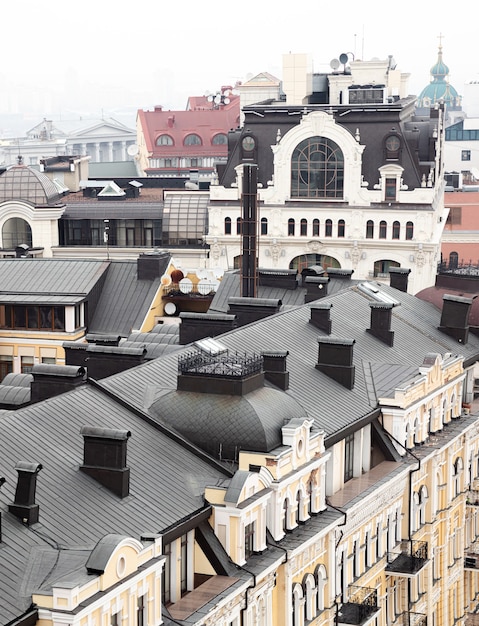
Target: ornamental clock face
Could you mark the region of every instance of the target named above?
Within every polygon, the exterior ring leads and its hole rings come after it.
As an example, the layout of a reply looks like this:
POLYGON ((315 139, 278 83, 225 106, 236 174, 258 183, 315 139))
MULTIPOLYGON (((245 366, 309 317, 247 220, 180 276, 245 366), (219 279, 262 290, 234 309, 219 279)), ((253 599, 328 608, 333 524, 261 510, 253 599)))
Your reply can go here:
POLYGON ((242 147, 244 151, 246 151, 251 152, 255 147, 255 142, 254 138, 250 136, 247 136, 243 138, 242 143, 242 147))
POLYGON ((399 138, 395 136, 391 136, 386 139, 386 149, 390 152, 397 152, 399 149, 401 144, 399 138))

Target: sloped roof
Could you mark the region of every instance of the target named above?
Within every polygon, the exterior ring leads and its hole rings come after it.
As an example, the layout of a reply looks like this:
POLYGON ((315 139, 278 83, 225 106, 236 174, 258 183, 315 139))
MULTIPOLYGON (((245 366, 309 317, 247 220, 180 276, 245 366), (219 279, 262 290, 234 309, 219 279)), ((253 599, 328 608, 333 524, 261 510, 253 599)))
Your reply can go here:
POLYGON ((51 584, 56 575, 68 576, 76 583, 84 581, 87 573, 83 566, 90 551, 104 535, 115 532, 138 538, 145 533, 159 533, 203 508, 204 487, 225 479, 228 474, 185 447, 91 386, 85 385, 79 389, 11 413, 3 411, 0 415, 2 438, 0 475, 7 480, 1 488, 2 540, 2 574, 0 578, 0 622, 5 625, 31 607, 31 592, 45 584, 51 584), (128 447, 127 463, 130 468, 130 495, 122 500, 78 469, 83 461, 83 440, 79 430, 85 425, 131 431, 128 447), (39 506, 39 522, 32 527, 26 526, 8 511, 8 504, 13 502, 17 480, 16 464, 19 459, 41 463, 43 467, 37 478, 36 502, 39 506), (173 492, 175 496, 175 507, 168 506, 173 492))
POLYGON ((52 180, 42 173, 24 165, 18 165, 8 168, 0 177, 0 202, 15 200, 21 200, 29 202, 36 206, 51 206, 61 203, 61 198, 55 185, 52 180))
MULTIPOLYGON (((479 356, 479 338, 470 333, 468 343, 463 345, 437 329, 440 321, 440 312, 432 305, 385 285, 375 283, 379 289, 402 303, 392 309, 392 329, 394 333, 394 346, 390 347, 369 333, 371 311, 368 303, 375 301, 355 285, 324 298, 320 302, 331 303, 332 335, 341 339, 354 340, 355 385, 351 391, 315 368, 318 360, 318 338, 326 334, 308 322, 311 316, 309 305, 298 306, 229 332, 217 338, 230 350, 245 353, 258 353, 274 350, 288 351, 287 368, 290 373, 290 382, 287 394, 293 396, 307 412, 308 417, 314 420, 315 427, 325 431, 326 438, 332 440, 345 430, 371 415, 377 406, 377 392, 374 385, 374 375, 379 376, 380 389, 387 387, 388 379, 383 378, 384 370, 371 369, 370 363, 388 364, 390 383, 396 380, 395 368, 399 367, 400 376, 408 374, 407 367, 418 368, 422 365, 426 352, 464 354, 467 360, 479 356)), ((102 381, 111 390, 135 405, 144 406, 144 398, 155 389, 176 390, 176 376, 178 353, 170 354, 102 381)))
POLYGON ((161 284, 161 276, 168 267, 169 257, 166 257, 164 265, 164 272, 159 271, 159 277, 153 280, 138 280, 137 275, 137 260, 115 260, 111 261, 108 271, 95 312, 89 326, 89 333, 108 334, 112 333, 126 338, 135 329, 139 329, 150 309, 153 301, 161 284))
POLYGON ((0 259, 0 299, 4 302, 46 302, 67 304, 76 302, 87 296, 108 268, 109 262, 104 260, 84 259, 63 259, 21 258, 9 259, 0 259))

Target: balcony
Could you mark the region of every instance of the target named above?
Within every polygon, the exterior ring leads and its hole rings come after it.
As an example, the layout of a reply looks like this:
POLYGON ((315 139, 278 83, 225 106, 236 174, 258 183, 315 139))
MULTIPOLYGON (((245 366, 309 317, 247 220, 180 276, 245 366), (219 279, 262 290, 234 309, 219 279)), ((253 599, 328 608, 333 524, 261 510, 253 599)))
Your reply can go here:
POLYGON ((394 626, 427 626, 427 617, 425 614, 415 613, 407 611, 398 616, 394 622, 394 626))
POLYGON ((362 626, 368 623, 375 615, 379 611, 377 594, 377 590, 372 588, 359 587, 355 586, 349 586, 349 601, 342 604, 339 609, 336 618, 336 626, 349 625, 353 625, 362 626))
POLYGON ((170 303, 169 308, 176 313, 183 311, 206 312, 216 292, 218 285, 218 281, 215 283, 210 283, 203 281, 193 285, 190 281, 184 285, 176 283, 163 287, 162 299, 165 310, 168 314, 172 314, 168 310, 168 303, 170 303))
POLYGON ((210 578, 190 592, 185 595, 177 602, 168 606, 167 608, 171 616, 175 620, 186 620, 194 613, 206 605, 214 599, 218 600, 217 596, 223 597, 226 590, 239 580, 233 577, 215 575, 210 578))
POLYGON ((401 542, 394 551, 387 553, 387 560, 386 572, 393 575, 411 578, 416 576, 423 567, 427 561, 428 556, 427 543, 423 541, 406 540, 401 542))

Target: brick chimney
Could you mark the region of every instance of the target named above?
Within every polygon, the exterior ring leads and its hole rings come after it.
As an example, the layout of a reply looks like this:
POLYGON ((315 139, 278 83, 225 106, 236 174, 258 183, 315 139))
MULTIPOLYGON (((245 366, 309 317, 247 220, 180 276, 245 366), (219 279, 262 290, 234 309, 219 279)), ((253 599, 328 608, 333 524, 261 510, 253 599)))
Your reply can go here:
POLYGON ((42 468, 42 464, 22 461, 19 461, 15 467, 18 474, 18 480, 16 489, 14 502, 8 506, 10 512, 26 524, 31 525, 39 521, 39 505, 35 503, 35 499, 37 476, 42 468))
POLYGON ((121 498, 129 496, 129 485, 130 469, 126 466, 127 456, 127 440, 132 435, 130 431, 83 426, 81 430, 84 440, 84 460, 80 470, 96 480, 105 487, 121 498))
POLYGON ((318 337, 319 348, 318 361, 315 367, 322 372, 348 389, 354 388, 355 370, 353 363, 353 348, 355 340, 335 338, 333 337, 318 337))
POLYGON ((228 313, 237 316, 238 324, 240 327, 244 325, 264 318, 274 314, 280 311, 282 304, 281 299, 271 299, 247 297, 230 297, 228 300, 228 313))
POLYGON ((403 292, 407 293, 408 283, 408 277, 412 269, 407 268, 397 267, 389 267, 390 282, 390 286, 403 292))
POLYGON ((307 303, 323 298, 328 295, 328 284, 331 278, 324 276, 306 276, 303 281, 303 284, 306 288, 306 293, 304 298, 304 302, 307 303))
POLYGON ((455 339, 460 343, 466 344, 468 339, 469 329, 469 314, 474 298, 469 298, 446 294, 443 297, 443 304, 439 330, 447 334, 455 339))
POLYGON ((60 365, 38 364, 33 366, 31 373, 33 377, 31 384, 31 402, 34 403, 72 390, 86 383, 86 371, 84 367, 75 365, 60 365))
POLYGON ((298 275, 296 270, 282 269, 274 269, 258 268, 259 284, 261 286, 283 288, 283 289, 294 290, 298 288, 298 275))
POLYGON ((179 344, 185 345, 207 337, 215 337, 237 327, 236 315, 188 312, 182 312, 180 315, 181 324, 179 326, 179 344))
POLYGON ((371 302, 369 304, 371 311, 370 327, 366 330, 389 346, 393 347, 394 333, 391 329, 392 310, 393 306, 393 303, 371 302))
POLYGON ((331 303, 315 303, 310 306, 310 314, 311 312, 309 323, 310 323, 330 336, 332 329, 332 322, 330 316, 332 305, 331 303))
POLYGON ((265 379, 281 389, 286 391, 289 387, 289 373, 287 370, 286 360, 289 353, 288 351, 281 351, 277 352, 262 352, 263 362, 263 368, 265 379))
POLYGON ((156 278, 160 278, 165 272, 168 267, 171 257, 169 253, 165 251, 158 251, 154 252, 140 254, 137 260, 137 280, 152 280, 156 278))

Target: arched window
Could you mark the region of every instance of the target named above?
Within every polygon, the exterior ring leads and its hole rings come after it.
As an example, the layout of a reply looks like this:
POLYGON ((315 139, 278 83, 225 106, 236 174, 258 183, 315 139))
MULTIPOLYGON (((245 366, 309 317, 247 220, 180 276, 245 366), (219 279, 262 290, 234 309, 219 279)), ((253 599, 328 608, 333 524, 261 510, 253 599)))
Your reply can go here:
POLYGON ((331 219, 327 219, 325 222, 325 236, 328 237, 332 237, 332 221, 331 219))
POLYGON ((20 218, 9 218, 4 224, 2 230, 2 247, 8 249, 12 249, 22 244, 32 247, 32 233, 30 225, 24 220, 20 218))
POLYGON ((457 269, 458 267, 458 253, 454 251, 449 254, 449 269, 457 269))
POLYGON ((262 219, 261 217, 261 235, 267 235, 268 233, 268 222, 267 218, 263 217, 262 219))
POLYGON ((315 574, 317 590, 317 605, 318 611, 324 610, 325 606, 325 588, 327 581, 327 573, 324 565, 318 565, 315 570, 315 574))
POLYGON ((312 574, 306 574, 303 580, 303 587, 305 598, 305 616, 307 621, 311 621, 316 617, 317 613, 317 591, 316 581, 312 574))
POLYGON ((300 223, 300 235, 303 236, 307 236, 307 220, 303 218, 300 223))
POLYGON ((461 479, 463 467, 463 462, 461 457, 458 457, 455 462, 453 468, 453 487, 454 491, 453 493, 453 497, 457 497, 461 492, 461 479))
POLYGON ((327 138, 318 136, 306 139, 299 143, 293 152, 291 164, 291 197, 322 198, 342 198, 344 183, 344 156, 338 145, 333 141, 327 138))
POLYGON ((227 135, 223 133, 217 133, 212 139, 212 145, 226 145, 227 143, 227 135))
POLYGON ((156 145, 159 146, 172 146, 174 145, 174 141, 172 137, 166 134, 161 134, 163 135, 158 136, 156 140, 156 145))
POLYGON ((372 220, 368 220, 366 224, 366 238, 373 238, 374 236, 374 223, 372 220))
POLYGON ((292 218, 291 217, 288 221, 288 236, 294 236, 295 234, 295 220, 292 218))
POLYGON ((202 145, 202 141, 199 135, 195 134, 188 134, 184 139, 184 146, 202 145))
POLYGON ((240 217, 238 217, 236 221, 236 233, 237 235, 241 235, 242 233, 242 218, 240 217))
POLYGON ((229 217, 225 217, 224 222, 224 234, 227 235, 231 235, 231 218, 229 217))
POLYGON ((345 237, 345 220, 342 220, 342 219, 338 221, 338 225, 337 230, 338 234, 338 238, 341 238, 345 237))
POLYGON ((400 225, 399 221, 395 221, 393 222, 392 231, 392 239, 398 240, 400 237, 400 225))
POLYGON ((312 235, 318 237, 320 236, 320 223, 319 219, 314 219, 313 222, 313 230, 312 235))
POLYGON ((426 485, 422 485, 419 491, 419 524, 422 525, 426 523, 426 508, 428 497, 428 493, 426 485))
POLYGON ((413 222, 409 221, 406 224, 406 236, 405 234, 406 240, 412 240, 414 235, 414 227, 413 222))
POLYGON ((379 238, 382 239, 386 239, 387 235, 387 222, 383 220, 381 220, 379 226, 379 238))
POLYGON ((292 607, 293 613, 292 620, 293 626, 304 626, 304 603, 303 590, 300 584, 295 584, 293 588, 293 598, 292 607))

